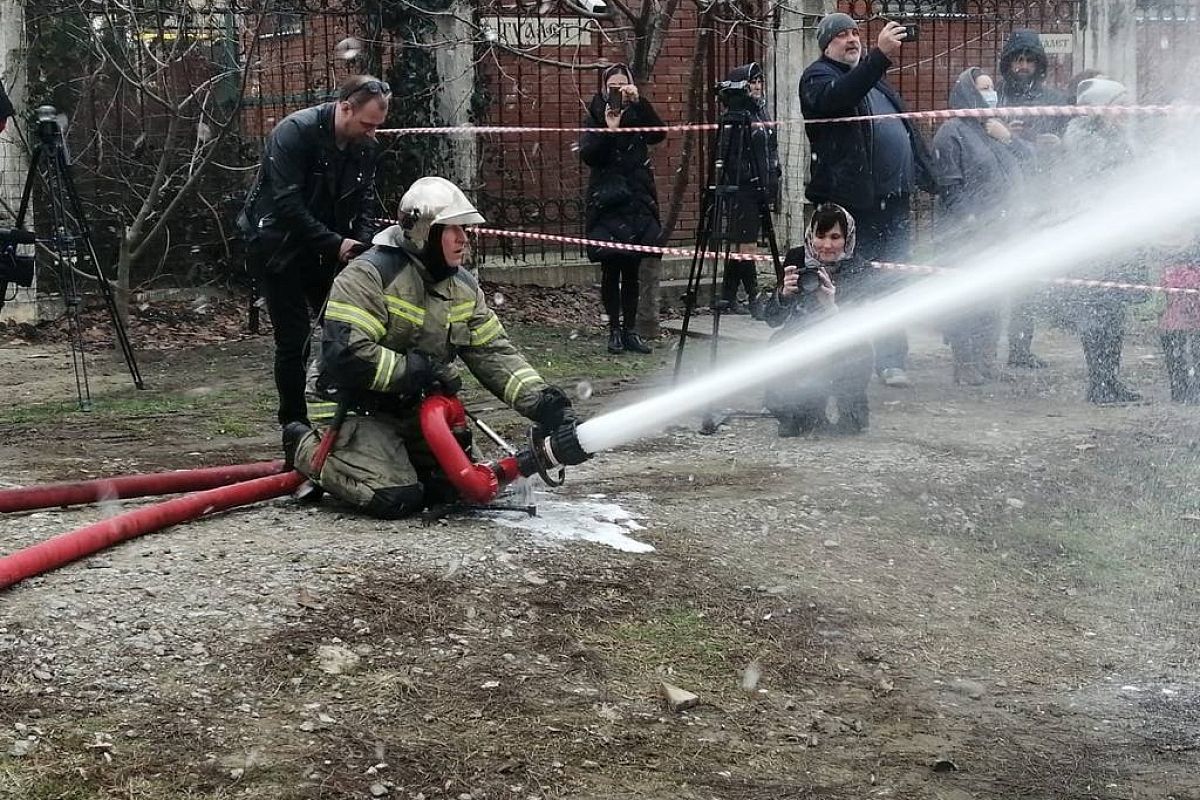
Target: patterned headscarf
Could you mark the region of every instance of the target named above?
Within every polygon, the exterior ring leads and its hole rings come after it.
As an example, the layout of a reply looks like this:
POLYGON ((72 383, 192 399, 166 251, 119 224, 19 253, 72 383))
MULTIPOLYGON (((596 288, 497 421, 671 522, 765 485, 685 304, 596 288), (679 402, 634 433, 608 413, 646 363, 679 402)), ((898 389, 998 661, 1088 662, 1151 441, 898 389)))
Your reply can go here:
POLYGON ((853 257, 856 246, 856 227, 854 217, 841 206, 831 203, 826 203, 817 207, 805 231, 804 240, 805 266, 814 268, 828 265, 818 259, 813 242, 817 234, 817 217, 832 210, 839 218, 845 234, 845 246, 843 254, 839 260, 845 260, 853 257))

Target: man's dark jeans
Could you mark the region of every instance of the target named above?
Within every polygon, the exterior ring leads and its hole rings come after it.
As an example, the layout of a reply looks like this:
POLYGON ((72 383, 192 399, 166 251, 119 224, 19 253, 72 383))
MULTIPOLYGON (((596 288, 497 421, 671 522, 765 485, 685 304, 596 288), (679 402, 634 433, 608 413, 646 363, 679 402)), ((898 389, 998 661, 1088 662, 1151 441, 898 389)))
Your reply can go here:
POLYGON ((272 326, 275 345, 274 374, 279 399, 278 420, 282 426, 294 421, 308 422, 305 392, 306 371, 310 355, 310 343, 315 317, 320 313, 327 298, 335 273, 333 269, 316 264, 297 264, 293 263, 278 272, 263 274, 260 279, 272 326))
MULTIPOLYGON (((910 257, 912 239, 911 200, 908 194, 888 198, 873 208, 859 209, 847 209, 856 220, 857 254, 867 262, 876 261, 907 262, 910 257)), ((904 329, 882 333, 873 340, 875 355, 875 369, 879 373, 888 368, 905 368, 908 351, 908 341, 904 329)), ((903 274, 892 271, 870 269, 868 291, 874 297, 880 297, 901 288, 904 283, 903 274)))

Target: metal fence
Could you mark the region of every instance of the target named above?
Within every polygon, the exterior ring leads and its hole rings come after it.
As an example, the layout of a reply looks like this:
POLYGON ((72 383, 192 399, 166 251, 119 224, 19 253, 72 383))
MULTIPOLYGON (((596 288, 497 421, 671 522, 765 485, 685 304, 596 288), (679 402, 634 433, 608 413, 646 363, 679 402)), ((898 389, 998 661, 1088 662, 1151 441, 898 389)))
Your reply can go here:
MULTIPOLYGON (((287 0, 243 0, 51 0, 28 5, 27 22, 31 61, 30 106, 49 99, 71 116, 70 145, 102 237, 136 221, 154 190, 168 196, 185 183, 211 136, 220 136, 219 147, 184 205, 139 265, 139 280, 202 279, 237 269, 230 231, 241 194, 252 178, 266 132, 289 112, 323 101, 350 74, 372 71, 390 81, 396 94, 387 125, 480 124, 531 127, 577 127, 604 65, 645 54, 631 25, 591 20, 561 0, 287 0), (171 108, 198 91, 204 99, 176 113, 171 108), (160 165, 166 178, 154 187, 160 165)), ((518 135, 388 137, 380 188, 390 208, 413 177, 445 171, 466 184, 493 225, 569 235, 581 234, 586 173, 572 147, 578 135, 566 131, 518 135)), ((883 17, 919 24, 922 34, 890 76, 914 109, 944 108, 952 81, 968 65, 994 68, 1001 45, 1013 28, 1030 28, 1050 36, 1052 81, 1061 85, 1073 71, 1072 36, 1080 19, 1082 0, 841 0, 840 8, 867 22, 865 36, 872 39, 883 17)), ((734 0, 697 9, 695 3, 659 4, 676 9, 650 74, 636 77, 667 123, 711 121, 718 115, 711 86, 738 63, 772 58, 777 37, 798 31, 810 36, 816 20, 770 0, 734 0)), ((672 241, 683 244, 692 238, 708 159, 708 134, 673 133, 652 153, 663 212, 674 223, 672 241)), ((576 248, 484 240, 482 253, 529 259, 578 257, 576 248)), ((1183 19, 1154 17, 1150 38, 1195 33, 1195 6, 1187 4, 1183 19)), ((775 96, 796 91, 797 75, 783 74, 773 61, 768 67, 775 96)), ((801 153, 785 153, 796 170, 804 168, 801 153)), ((101 241, 115 259, 115 245, 101 241)), ((1183 35, 1169 46, 1183 48, 1183 35)))

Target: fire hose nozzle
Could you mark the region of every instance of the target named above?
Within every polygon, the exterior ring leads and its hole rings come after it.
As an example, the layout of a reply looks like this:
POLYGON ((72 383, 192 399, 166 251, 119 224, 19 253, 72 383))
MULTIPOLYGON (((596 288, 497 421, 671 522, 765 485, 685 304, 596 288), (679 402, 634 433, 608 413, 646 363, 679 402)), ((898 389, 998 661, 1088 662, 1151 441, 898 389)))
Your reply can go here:
POLYGON ((565 466, 580 464, 591 458, 591 454, 582 448, 577 437, 577 424, 570 423, 558 427, 548 434, 543 435, 538 427, 530 429, 528 446, 515 455, 518 471, 524 476, 539 475, 548 486, 558 486, 562 484, 565 466), (558 471, 557 477, 551 477, 551 471, 558 471))

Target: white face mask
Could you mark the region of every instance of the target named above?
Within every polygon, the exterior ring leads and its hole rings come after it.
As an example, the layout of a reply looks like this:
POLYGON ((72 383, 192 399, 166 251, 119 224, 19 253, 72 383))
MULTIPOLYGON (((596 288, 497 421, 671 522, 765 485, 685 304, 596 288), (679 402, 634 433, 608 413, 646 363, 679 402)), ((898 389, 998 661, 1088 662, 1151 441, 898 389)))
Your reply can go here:
POLYGON ((998 104, 998 93, 994 90, 979 90, 982 98, 989 108, 996 108, 998 104))

